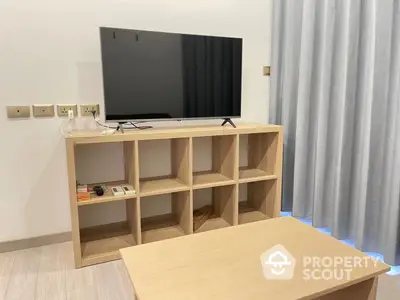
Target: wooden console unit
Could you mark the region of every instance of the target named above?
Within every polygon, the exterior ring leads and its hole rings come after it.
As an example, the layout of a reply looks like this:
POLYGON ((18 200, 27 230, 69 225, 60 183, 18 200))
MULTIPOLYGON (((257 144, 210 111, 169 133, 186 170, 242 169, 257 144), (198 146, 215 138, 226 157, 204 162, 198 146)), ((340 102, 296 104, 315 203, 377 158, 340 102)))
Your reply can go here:
MULTIPOLYGON (((281 209, 282 158, 283 146, 283 130, 281 126, 271 125, 252 125, 242 124, 235 128, 215 126, 205 126, 170 128, 127 131, 110 135, 99 135, 99 133, 78 133, 66 138, 66 145, 73 244, 75 264, 77 268, 120 258, 119 249, 132 246, 230 226, 278 217, 281 209), (125 183, 134 186, 137 195, 113 196, 111 191, 100 197, 92 196, 91 200, 78 202, 76 188, 76 163, 75 154, 81 144, 122 143, 124 151, 125 180, 120 182, 102 183, 111 186, 125 183), (147 140, 170 140, 171 154, 171 176, 151 178, 143 178, 139 170, 141 143, 147 140), (87 228, 82 228, 79 221, 80 208, 115 201, 126 201, 127 221, 87 228), (212 141, 212 169, 204 172, 193 172, 194 139, 209 137, 212 141), (199 190, 211 189, 210 195, 213 209, 213 214, 196 232, 193 228, 193 203, 197 201, 199 190), (146 201, 146 197, 164 194, 171 194, 171 209, 164 214, 150 217, 141 217, 141 202, 146 201), (246 187, 247 201, 239 203, 239 190, 246 187), (247 140, 247 153, 241 153, 239 146, 240 139, 247 140), (239 167, 240 155, 247 155, 247 167, 239 167)), ((156 164, 159 158, 155 157, 152 163, 156 164)))

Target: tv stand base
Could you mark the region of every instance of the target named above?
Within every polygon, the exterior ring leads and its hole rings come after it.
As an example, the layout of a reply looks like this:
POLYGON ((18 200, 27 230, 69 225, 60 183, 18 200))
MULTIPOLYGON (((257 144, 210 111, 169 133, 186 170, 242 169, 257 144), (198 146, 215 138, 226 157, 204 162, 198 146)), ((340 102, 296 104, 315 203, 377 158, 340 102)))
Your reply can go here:
POLYGON ((228 123, 234 128, 236 128, 236 126, 231 119, 232 118, 224 118, 224 122, 220 125, 223 126, 228 123))
POLYGON ((125 122, 118 122, 118 126, 117 127, 116 132, 121 131, 121 133, 124 133, 124 130, 123 125, 127 123, 125 122))

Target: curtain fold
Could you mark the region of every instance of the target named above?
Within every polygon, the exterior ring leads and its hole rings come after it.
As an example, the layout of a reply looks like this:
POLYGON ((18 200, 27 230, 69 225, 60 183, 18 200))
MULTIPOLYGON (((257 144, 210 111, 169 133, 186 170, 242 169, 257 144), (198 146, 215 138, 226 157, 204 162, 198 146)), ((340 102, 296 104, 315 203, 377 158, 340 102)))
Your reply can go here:
POLYGON ((285 128, 283 209, 293 211, 293 216, 313 218, 314 227, 331 227, 334 237, 354 239, 357 247, 364 251, 375 251, 383 254, 389 264, 400 264, 399 246, 400 156, 400 7, 399 0, 279 0, 274 2, 274 14, 270 117, 270 123, 283 124, 285 128))

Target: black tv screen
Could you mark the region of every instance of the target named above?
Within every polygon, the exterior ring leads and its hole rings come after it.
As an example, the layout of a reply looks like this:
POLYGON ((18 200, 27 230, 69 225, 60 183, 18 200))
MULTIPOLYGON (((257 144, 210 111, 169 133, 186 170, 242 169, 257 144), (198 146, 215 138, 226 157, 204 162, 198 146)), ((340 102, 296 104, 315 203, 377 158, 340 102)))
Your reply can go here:
POLYGON ((241 113, 242 59, 242 39, 238 38, 206 36, 109 28, 100 29, 106 121, 127 121, 134 120, 204 118, 231 117, 239 117, 241 113))

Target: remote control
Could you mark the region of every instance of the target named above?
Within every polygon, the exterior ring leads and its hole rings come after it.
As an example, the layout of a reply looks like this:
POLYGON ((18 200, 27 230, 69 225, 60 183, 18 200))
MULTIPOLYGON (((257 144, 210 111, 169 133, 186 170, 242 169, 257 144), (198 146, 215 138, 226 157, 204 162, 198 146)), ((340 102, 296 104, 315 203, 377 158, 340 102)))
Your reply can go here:
POLYGON ((126 195, 135 195, 136 193, 137 192, 133 189, 132 185, 123 185, 122 188, 124 191, 126 195))
POLYGON ((121 196, 125 195, 125 193, 123 189, 119 186, 115 186, 117 187, 112 187, 111 190, 112 190, 112 194, 115 196, 121 196))

